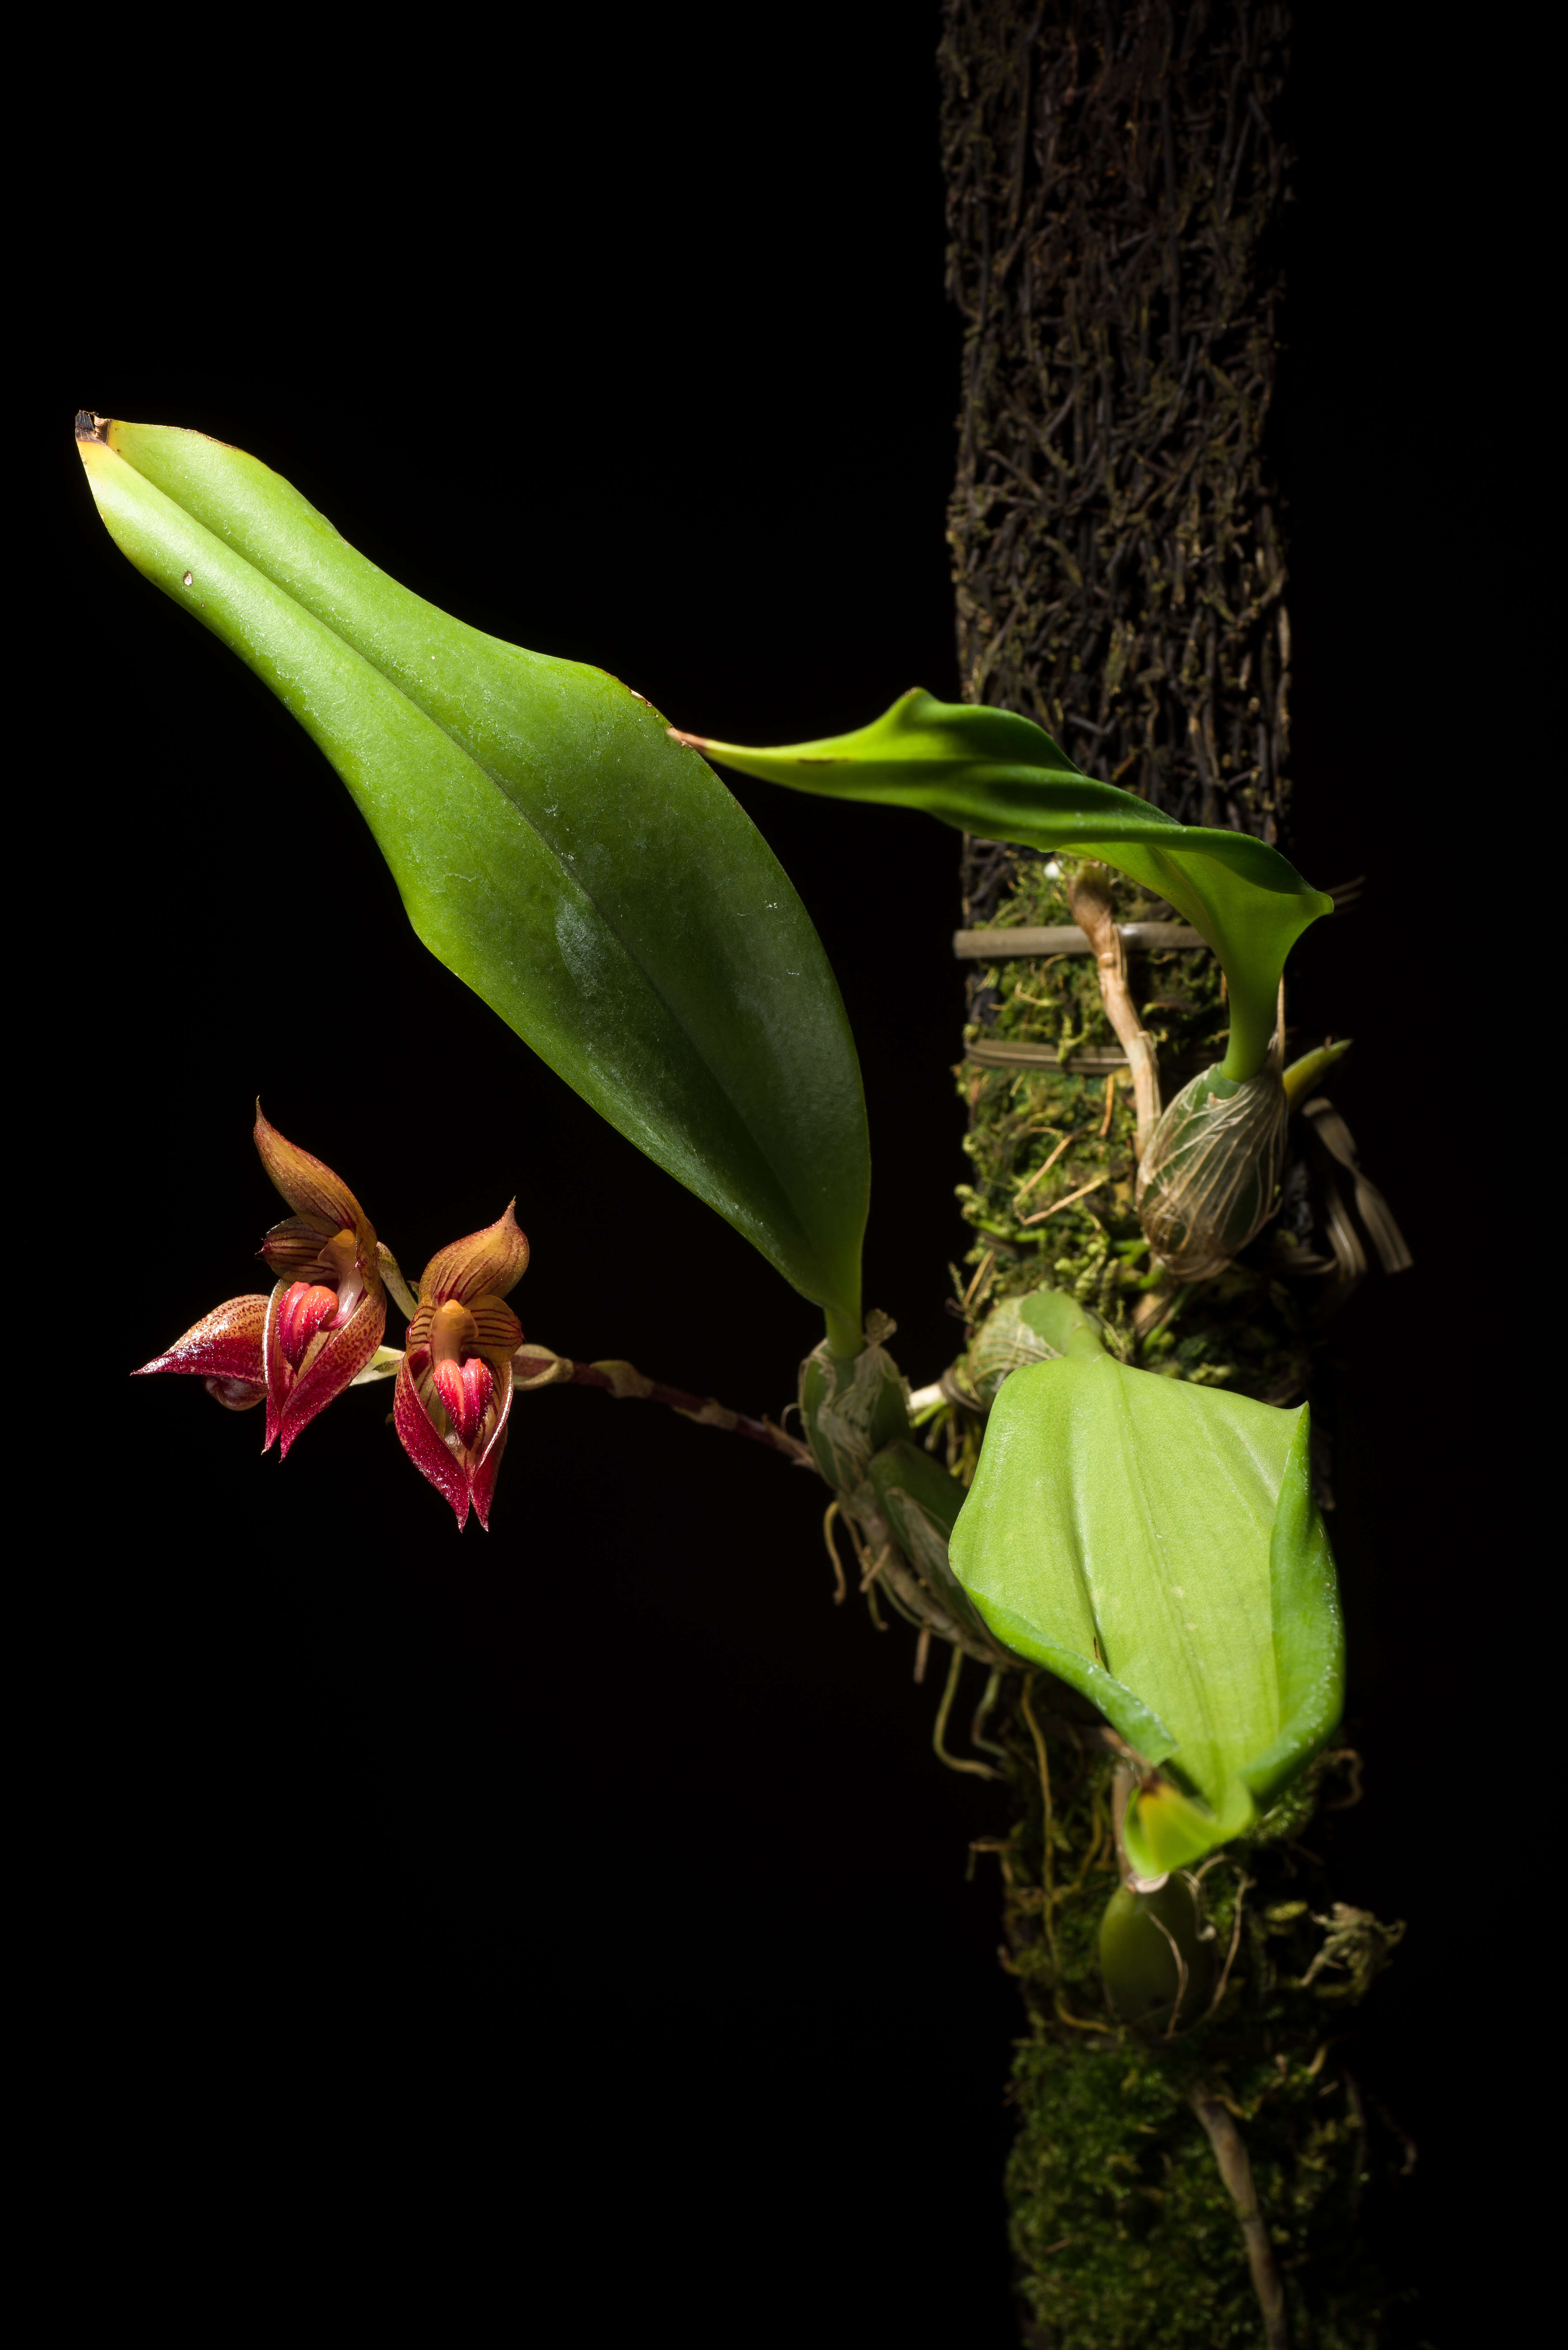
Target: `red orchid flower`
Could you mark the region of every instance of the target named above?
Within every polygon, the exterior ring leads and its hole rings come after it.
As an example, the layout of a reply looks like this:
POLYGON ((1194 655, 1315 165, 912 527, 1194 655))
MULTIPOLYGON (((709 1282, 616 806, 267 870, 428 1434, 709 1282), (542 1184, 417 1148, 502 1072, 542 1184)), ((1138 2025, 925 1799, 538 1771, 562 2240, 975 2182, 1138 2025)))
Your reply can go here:
POLYGON ((387 1315, 375 1233, 348 1188, 326 1164, 285 1139, 265 1118, 258 1103, 254 1138, 268 1175, 296 1214, 270 1229, 259 1253, 280 1276, 271 1296, 242 1296, 214 1310, 161 1355, 140 1370, 199 1374, 217 1401, 237 1410, 266 1399, 265 1451, 278 1439, 282 1457, 305 1427, 368 1366, 380 1345, 387 1315))
POLYGON ((412 1461, 452 1506, 461 1530, 472 1505, 488 1532, 490 1508, 506 1439, 513 1388, 512 1356, 524 1336, 516 1317, 503 1301, 526 1268, 530 1245, 514 1220, 513 1202, 495 1223, 439 1252, 425 1268, 396 1384, 393 1414, 398 1435, 412 1461))
POLYGON ((379 1267, 377 1236, 351 1191, 326 1164, 284 1139, 265 1118, 258 1102, 254 1139, 268 1175, 296 1213, 269 1230, 258 1253, 280 1277, 267 1304, 263 1347, 268 1411, 264 1452, 276 1437, 284 1458, 303 1429, 368 1366, 380 1345, 386 1324, 386 1300, 379 1267))

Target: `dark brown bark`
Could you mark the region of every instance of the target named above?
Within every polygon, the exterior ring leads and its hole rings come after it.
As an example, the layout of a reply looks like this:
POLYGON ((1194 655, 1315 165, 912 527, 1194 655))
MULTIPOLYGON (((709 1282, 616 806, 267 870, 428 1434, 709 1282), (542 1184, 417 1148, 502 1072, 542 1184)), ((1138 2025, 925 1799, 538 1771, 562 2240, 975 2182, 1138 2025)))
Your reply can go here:
POLYGON ((1262 442, 1275 375, 1277 283, 1269 234, 1283 195, 1287 157, 1272 119, 1284 75, 1288 12, 1282 5, 1094 5, 1094 0, 950 0, 942 50, 944 153, 950 192, 949 288, 967 324, 960 463, 950 515, 964 694, 1037 718, 1089 772, 1138 792, 1184 821, 1236 826, 1273 840, 1286 811, 1290 643, 1282 543, 1262 442))

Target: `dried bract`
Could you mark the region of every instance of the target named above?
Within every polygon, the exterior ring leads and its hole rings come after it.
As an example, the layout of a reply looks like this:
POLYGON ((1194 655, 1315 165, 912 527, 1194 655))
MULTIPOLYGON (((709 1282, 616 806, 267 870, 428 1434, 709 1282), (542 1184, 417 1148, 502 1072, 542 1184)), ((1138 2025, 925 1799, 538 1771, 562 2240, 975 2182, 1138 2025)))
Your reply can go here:
POLYGON ((1054 1357, 1059 1350, 1049 1344, 1023 1315, 1023 1299, 1010 1297, 993 1310, 981 1326, 970 1347, 963 1367, 970 1388, 984 1408, 989 1409, 1004 1380, 1016 1369, 1054 1357))

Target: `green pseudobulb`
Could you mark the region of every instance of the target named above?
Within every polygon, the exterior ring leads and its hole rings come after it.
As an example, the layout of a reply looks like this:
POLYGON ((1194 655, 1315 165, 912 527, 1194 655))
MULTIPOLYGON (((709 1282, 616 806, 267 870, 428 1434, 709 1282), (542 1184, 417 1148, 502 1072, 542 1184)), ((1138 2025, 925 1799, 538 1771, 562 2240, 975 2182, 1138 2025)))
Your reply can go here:
POLYGON ((1190 2025, 1200 2017, 1211 1995, 1215 1970, 1214 1942, 1202 1939, 1197 1903, 1186 1879, 1175 1875, 1150 1894, 1123 1885, 1112 1895, 1102 1918, 1099 1938, 1101 1972, 1110 2004, 1121 2022, 1168 2030, 1190 2025))
POLYGON ((1280 1410, 1244 1398, 1127 1367, 1104 1350, 1089 1320, 1063 1295, 1043 1291, 1025 1303, 1029 1318, 1061 1355, 1013 1372, 996 1396, 974 1484, 954 1530, 950 1553, 956 1575, 995 1637, 1088 1697, 1148 1768, 1124 1823, 1127 1856, 1140 1877, 1183 1866, 1243 1830, 1331 1734, 1342 1708, 1344 1648, 1334 1561, 1310 1483, 1308 1410, 1280 1410))

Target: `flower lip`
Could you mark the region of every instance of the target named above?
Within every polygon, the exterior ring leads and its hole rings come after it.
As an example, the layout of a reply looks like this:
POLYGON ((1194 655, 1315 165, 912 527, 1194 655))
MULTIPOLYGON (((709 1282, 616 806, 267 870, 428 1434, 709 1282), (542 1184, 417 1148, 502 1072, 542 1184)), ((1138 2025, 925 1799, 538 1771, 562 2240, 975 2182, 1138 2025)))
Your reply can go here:
POLYGON ((443 1359, 434 1365, 433 1382, 460 1444, 467 1451, 475 1446, 494 1394, 496 1378, 482 1356, 473 1355, 465 1361, 443 1359))
POLYGON ((428 1410, 438 1374, 445 1367, 466 1372, 472 1361, 483 1362, 509 1396, 512 1358, 523 1338, 522 1327, 507 1305, 500 1298, 481 1296, 469 1307, 449 1299, 434 1306, 427 1302, 419 1306, 407 1332, 406 1363, 428 1410))
POLYGON ((288 1287, 281 1302, 278 1317, 278 1340, 285 1360, 297 1373, 308 1345, 323 1326, 338 1315, 339 1301, 337 1291, 328 1286, 296 1281, 288 1287))
MULTIPOLYGON (((355 1379, 375 1356, 386 1328, 386 1300, 379 1283, 362 1289, 351 1308, 345 1313, 342 1296, 313 1285, 279 1283, 268 1301, 264 1345, 268 1408, 264 1451, 278 1439, 283 1458, 307 1424, 355 1379), (296 1365, 285 1346, 282 1324, 288 1299, 302 1287, 308 1295, 326 1296, 337 1311, 308 1331, 296 1365)), ((297 1324, 290 1337, 297 1341, 297 1324)))

